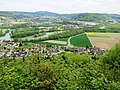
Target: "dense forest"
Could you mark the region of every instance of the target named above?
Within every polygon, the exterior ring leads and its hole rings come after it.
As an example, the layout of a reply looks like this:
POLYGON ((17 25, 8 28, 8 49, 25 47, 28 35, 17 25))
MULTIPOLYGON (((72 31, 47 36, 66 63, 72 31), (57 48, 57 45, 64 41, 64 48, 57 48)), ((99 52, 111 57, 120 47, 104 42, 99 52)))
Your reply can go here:
POLYGON ((112 49, 105 53, 105 55, 101 56, 96 56, 96 58, 91 58, 94 56, 90 55, 82 55, 71 53, 66 52, 52 58, 48 59, 45 60, 42 54, 39 54, 34 56, 28 57, 23 60, 21 59, 15 60, 11 59, 3 58, 0 59, 0 90, 20 90, 24 89, 29 90, 52 90, 50 89, 61 90, 63 89, 68 90, 119 90, 120 88, 120 43, 117 43, 112 49))
POLYGON ((97 14, 93 13, 84 13, 82 14, 73 15, 72 18, 72 19, 76 20, 87 21, 94 22, 98 22, 102 21, 111 20, 111 17, 110 16, 106 14, 107 15, 103 14, 101 14, 95 13, 97 14))

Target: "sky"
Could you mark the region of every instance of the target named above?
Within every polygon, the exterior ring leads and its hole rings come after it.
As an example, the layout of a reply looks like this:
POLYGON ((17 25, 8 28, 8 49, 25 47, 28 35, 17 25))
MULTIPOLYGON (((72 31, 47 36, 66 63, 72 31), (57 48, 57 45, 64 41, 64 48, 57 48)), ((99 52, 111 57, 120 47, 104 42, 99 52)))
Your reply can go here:
POLYGON ((0 0, 0 11, 25 11, 29 12, 42 11, 48 11, 62 14, 77 13, 111 13, 120 14, 120 0, 0 0))

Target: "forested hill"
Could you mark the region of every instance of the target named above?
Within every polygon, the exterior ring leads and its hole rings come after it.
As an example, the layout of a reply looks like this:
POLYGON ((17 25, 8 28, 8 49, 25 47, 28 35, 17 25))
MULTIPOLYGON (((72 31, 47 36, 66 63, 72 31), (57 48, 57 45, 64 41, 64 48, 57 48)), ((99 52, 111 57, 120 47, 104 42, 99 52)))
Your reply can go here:
POLYGON ((91 13, 80 13, 82 14, 77 14, 72 16, 71 18, 75 20, 89 21, 102 21, 111 20, 113 18, 109 16, 110 15, 105 14, 91 13))
POLYGON ((116 14, 110 14, 109 16, 113 18, 113 19, 120 20, 120 15, 116 14))
POLYGON ((30 12, 23 12, 9 11, 0 11, 0 16, 4 16, 5 17, 17 19, 22 18, 30 18, 34 16, 36 16, 36 15, 30 12))
POLYGON ((61 14, 45 11, 31 12, 23 12, 9 11, 0 11, 0 16, 4 16, 8 17, 19 18, 27 17, 36 16, 54 16, 63 17, 67 17, 74 20, 90 21, 97 21, 98 22, 100 21, 113 20, 111 19, 116 20, 120 20, 120 15, 118 14, 108 14, 94 13, 82 13, 68 14, 61 14))
MULTIPOLYGON (((28 17, 33 16, 62 16, 62 14, 59 14, 51 12, 44 11, 30 12, 25 12, 11 11, 0 11, 0 16, 12 17, 19 16, 17 17, 22 16, 30 16, 28 17)), ((63 16, 64 16, 64 15, 63 14, 63 16)))

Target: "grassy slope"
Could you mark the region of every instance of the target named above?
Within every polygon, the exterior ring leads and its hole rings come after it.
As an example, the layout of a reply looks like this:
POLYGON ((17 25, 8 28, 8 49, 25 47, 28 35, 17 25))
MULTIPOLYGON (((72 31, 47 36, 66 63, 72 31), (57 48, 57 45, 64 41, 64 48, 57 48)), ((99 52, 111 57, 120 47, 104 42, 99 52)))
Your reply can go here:
POLYGON ((92 46, 86 34, 81 34, 83 35, 74 36, 76 37, 71 38, 70 43, 74 46, 82 47, 86 47, 88 44, 89 47, 93 47, 92 46))

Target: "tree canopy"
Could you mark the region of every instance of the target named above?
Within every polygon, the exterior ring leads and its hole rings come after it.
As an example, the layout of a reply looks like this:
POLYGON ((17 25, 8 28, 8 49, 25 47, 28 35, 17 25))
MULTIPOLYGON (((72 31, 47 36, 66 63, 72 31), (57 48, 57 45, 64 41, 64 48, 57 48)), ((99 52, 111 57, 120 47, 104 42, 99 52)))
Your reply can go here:
POLYGON ((40 90, 61 89, 72 90, 76 89, 85 90, 87 89, 92 90, 119 90, 120 88, 120 43, 118 43, 117 45, 110 50, 104 55, 103 56, 99 56, 97 60, 93 60, 92 57, 92 55, 82 55, 66 52, 59 55, 46 60, 45 60, 43 55, 41 54, 25 58, 24 62, 20 59, 16 60, 4 58, 3 57, 0 61, 0 89, 3 90, 9 90, 7 89, 14 90, 21 89, 40 90))

